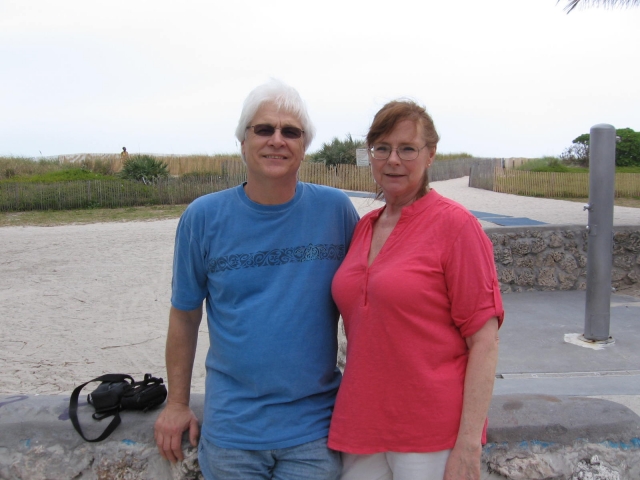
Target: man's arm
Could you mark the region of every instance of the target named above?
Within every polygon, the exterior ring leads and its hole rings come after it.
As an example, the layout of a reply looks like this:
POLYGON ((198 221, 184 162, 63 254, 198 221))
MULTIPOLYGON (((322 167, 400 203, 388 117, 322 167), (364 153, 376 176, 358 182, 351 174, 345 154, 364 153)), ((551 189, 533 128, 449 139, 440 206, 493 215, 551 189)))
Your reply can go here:
POLYGON ((465 376, 462 415, 457 439, 446 466, 444 480, 479 480, 482 448, 481 441, 482 433, 491 401, 498 357, 498 319, 494 316, 476 333, 466 339, 469 350, 469 357, 465 376))
POLYGON ((192 446, 196 447, 199 434, 199 427, 197 418, 189 406, 192 373, 197 343, 198 331, 202 316, 202 307, 191 311, 182 311, 171 306, 166 347, 166 363, 168 382, 168 391, 167 404, 156 421, 154 436, 161 456, 173 462, 185 459, 181 447, 183 432, 189 430, 189 439, 192 446))

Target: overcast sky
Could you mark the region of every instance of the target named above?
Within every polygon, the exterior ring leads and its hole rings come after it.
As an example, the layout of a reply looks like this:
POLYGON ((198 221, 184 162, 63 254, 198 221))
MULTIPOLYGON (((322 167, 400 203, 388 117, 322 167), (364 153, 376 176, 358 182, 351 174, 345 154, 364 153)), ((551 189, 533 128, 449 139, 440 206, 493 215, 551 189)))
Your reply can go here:
POLYGON ((274 76, 296 87, 307 104, 318 133, 308 152, 315 151, 334 137, 363 138, 376 111, 389 100, 407 96, 428 107, 441 136, 440 153, 465 152, 484 157, 534 157, 560 154, 575 138, 600 122, 640 130, 640 8, 621 9, 581 8, 567 15, 557 0, 324 0, 214 1, 121 0, 0 0, 0 155, 40 156, 80 153, 118 153, 124 145, 131 153, 204 154, 239 152, 234 132, 244 98, 252 88, 274 76))

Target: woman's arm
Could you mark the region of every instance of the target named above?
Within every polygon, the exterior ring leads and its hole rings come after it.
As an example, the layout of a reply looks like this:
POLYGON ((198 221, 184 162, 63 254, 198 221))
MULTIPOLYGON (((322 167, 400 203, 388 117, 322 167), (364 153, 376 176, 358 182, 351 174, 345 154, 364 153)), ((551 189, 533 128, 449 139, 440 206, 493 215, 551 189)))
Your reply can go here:
POLYGON ((445 472, 444 480, 480 480, 480 461, 482 450, 481 437, 491 401, 498 357, 498 317, 491 317, 480 330, 466 339, 469 350, 469 357, 465 376, 462 415, 457 440, 448 460, 445 472))

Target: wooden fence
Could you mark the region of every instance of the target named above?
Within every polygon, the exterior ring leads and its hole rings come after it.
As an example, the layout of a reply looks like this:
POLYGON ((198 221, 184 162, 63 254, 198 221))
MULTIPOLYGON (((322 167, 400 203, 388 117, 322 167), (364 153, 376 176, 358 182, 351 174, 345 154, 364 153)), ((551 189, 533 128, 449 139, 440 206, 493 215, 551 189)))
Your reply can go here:
MULTIPOLYGON (((507 169, 503 169, 496 162, 494 165, 486 164, 479 164, 472 167, 470 177, 470 187, 481 188, 497 192, 528 196, 552 198, 589 198, 589 173, 571 173, 533 172, 507 169)), ((640 174, 632 173, 615 173, 615 197, 640 197, 640 174)))
MULTIPOLYGON (((40 184, 16 182, 0 182, 0 211, 57 210, 83 208, 110 208, 146 205, 172 205, 189 203, 201 195, 229 188, 242 183, 246 178, 246 168, 243 162, 236 159, 207 157, 195 158, 189 156, 188 161, 180 161, 180 157, 167 157, 162 159, 168 163, 172 176, 147 185, 137 182, 120 180, 60 182, 49 184, 40 184)), ((323 164, 303 162, 297 175, 301 181, 325 185, 346 190, 369 192, 376 192, 376 187, 369 168, 347 165, 327 166, 323 164)), ((483 160, 475 159, 460 159, 436 162, 430 169, 430 181, 444 180, 468 175, 472 165, 483 160)), ((93 162, 111 162, 111 170, 119 170, 121 159, 117 156, 99 156, 93 157, 85 155, 80 161, 91 169, 93 162)))
MULTIPOLYGON (((371 192, 375 191, 375 186, 369 168, 343 164, 332 166, 326 166, 321 163, 302 162, 299 172, 299 177, 301 181, 320 184, 348 190, 371 192)), ((246 168, 243 162, 237 158, 218 156, 193 156, 162 156, 156 158, 167 164, 169 174, 173 176, 180 176, 199 173, 204 173, 223 176, 239 176, 246 175, 246 168)), ((439 181, 468 176, 472 165, 479 163, 486 163, 488 159, 468 158, 441 161, 435 161, 430 170, 430 181, 439 181)), ((118 172, 122 169, 122 158, 118 155, 93 155, 60 156, 60 163, 81 163, 91 169, 95 169, 98 162, 109 162, 111 171, 118 172)))
MULTIPOLYGON (((39 184, 15 182, 0 182, 0 211, 55 210, 82 208, 110 208, 145 205, 172 205, 189 203, 199 196, 232 187, 242 183, 246 178, 246 168, 243 162, 233 159, 219 159, 203 157, 201 165, 190 161, 188 171, 147 185, 137 182, 121 180, 63 182, 51 184, 39 184)), ((544 197, 588 197, 589 174, 527 172, 502 168, 501 160, 472 158, 436 162, 430 169, 430 181, 440 181, 469 175, 469 186, 505 193, 544 197)), ((299 180, 354 191, 377 192, 369 168, 347 165, 327 166, 319 164, 304 162, 299 169, 299 180)), ((640 174, 615 174, 616 197, 640 197, 640 174)), ((188 170, 177 160, 171 167, 173 171, 188 170)))

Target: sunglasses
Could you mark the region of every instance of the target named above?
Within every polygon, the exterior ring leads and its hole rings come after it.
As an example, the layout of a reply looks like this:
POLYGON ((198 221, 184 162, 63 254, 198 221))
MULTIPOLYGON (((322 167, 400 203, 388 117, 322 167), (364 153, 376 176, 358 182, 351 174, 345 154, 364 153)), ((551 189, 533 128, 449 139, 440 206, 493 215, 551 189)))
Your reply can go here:
POLYGON ((280 130, 283 137, 289 139, 300 139, 305 130, 291 126, 277 127, 267 124, 248 125, 247 129, 253 129, 254 133, 258 136, 266 137, 270 137, 274 134, 276 130, 280 130))

